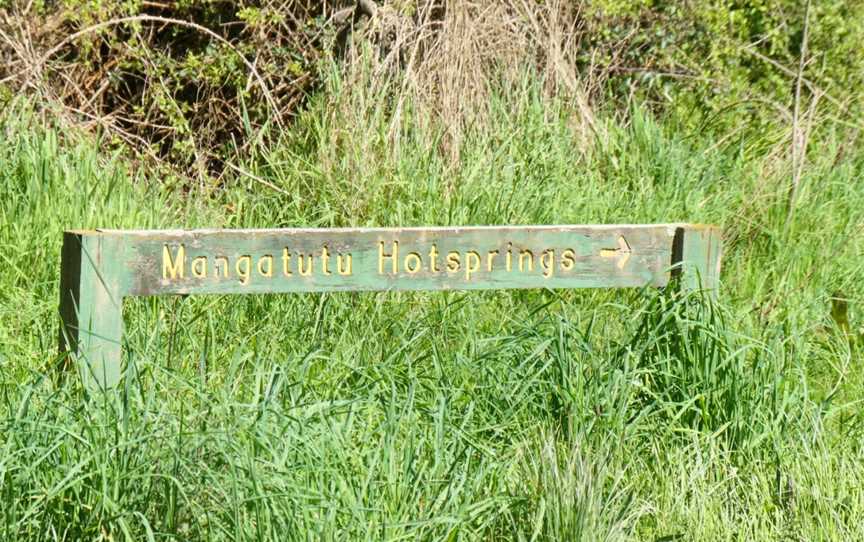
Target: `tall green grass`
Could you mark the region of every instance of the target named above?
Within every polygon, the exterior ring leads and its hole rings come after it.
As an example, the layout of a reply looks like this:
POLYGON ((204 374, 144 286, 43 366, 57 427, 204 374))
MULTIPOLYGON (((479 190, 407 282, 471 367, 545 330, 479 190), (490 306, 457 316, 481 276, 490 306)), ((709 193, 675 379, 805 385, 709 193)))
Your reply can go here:
POLYGON ((864 538, 861 349, 854 332, 860 325, 864 206, 863 153, 858 148, 839 151, 828 134, 810 161, 795 225, 784 234, 786 172, 765 141, 729 141, 688 133, 637 110, 626 120, 603 120, 591 142, 574 135, 569 114, 525 92, 495 104, 494 129, 478 127, 466 137, 457 159, 439 151, 441 133, 408 115, 395 153, 387 109, 372 110, 363 124, 341 124, 324 98, 313 104, 276 148, 256 150, 240 168, 249 171, 218 187, 193 187, 189 193, 97 150, 98 143, 35 119, 24 106, 5 112, 0 131, 0 466, 0 538, 11 540, 786 540, 851 540, 864 538), (720 300, 642 290, 352 294, 136 299, 127 306, 127 377, 119 393, 86 397, 73 375, 57 379, 55 343, 60 233, 70 227, 290 226, 571 223, 707 221, 724 226, 727 249, 720 300), (830 298, 839 294, 851 301, 851 333, 845 333, 830 317, 830 298))

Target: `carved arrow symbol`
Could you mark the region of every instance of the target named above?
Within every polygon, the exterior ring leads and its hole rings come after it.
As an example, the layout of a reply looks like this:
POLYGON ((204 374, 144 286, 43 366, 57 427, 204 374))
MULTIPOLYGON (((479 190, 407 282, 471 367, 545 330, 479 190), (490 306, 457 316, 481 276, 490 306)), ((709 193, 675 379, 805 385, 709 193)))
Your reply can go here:
POLYGON ((632 252, 631 247, 623 236, 618 236, 618 248, 614 249, 601 249, 600 255, 604 258, 618 258, 617 265, 618 269, 623 269, 629 259, 632 252))

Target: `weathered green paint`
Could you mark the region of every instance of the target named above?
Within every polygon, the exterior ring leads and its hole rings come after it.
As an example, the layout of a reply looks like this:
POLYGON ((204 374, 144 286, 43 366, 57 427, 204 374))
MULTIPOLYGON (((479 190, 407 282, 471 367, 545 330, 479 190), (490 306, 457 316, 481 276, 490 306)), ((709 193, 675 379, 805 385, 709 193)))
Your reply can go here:
POLYGON ((693 290, 701 287, 714 292, 719 281, 722 252, 722 240, 718 229, 713 227, 695 227, 693 228, 677 228, 673 246, 673 261, 675 265, 674 273, 680 275, 680 279, 684 288, 693 290))
POLYGON ((715 227, 680 224, 651 225, 553 226, 434 228, 224 230, 170 231, 106 231, 66 232, 64 239, 61 287, 61 350, 74 352, 87 380, 103 387, 114 385, 120 380, 122 325, 122 299, 129 296, 383 290, 452 290, 530 288, 569 288, 665 286, 674 273, 682 273, 682 284, 687 288, 716 289, 720 263, 720 235, 715 227))
POLYGON ((77 353, 77 365, 85 381, 105 387, 114 385, 120 377, 121 343, 123 327, 122 314, 122 302, 125 292, 121 285, 124 275, 123 262, 116 257, 123 248, 123 238, 116 236, 104 236, 94 232, 66 232, 63 243, 60 291, 60 350, 77 353))

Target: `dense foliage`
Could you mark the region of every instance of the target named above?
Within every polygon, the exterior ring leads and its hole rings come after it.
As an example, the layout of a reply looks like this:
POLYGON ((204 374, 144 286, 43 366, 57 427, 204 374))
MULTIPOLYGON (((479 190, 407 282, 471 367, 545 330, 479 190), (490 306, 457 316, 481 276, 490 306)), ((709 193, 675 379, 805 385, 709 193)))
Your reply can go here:
MULTIPOLYGON (((802 54, 806 55, 803 75, 808 80, 807 93, 823 92, 827 101, 836 100, 834 106, 845 112, 851 107, 860 107, 858 90, 864 81, 864 57, 859 46, 864 34, 864 4, 839 0, 809 2, 782 0, 760 0, 673 2, 622 2, 599 0, 590 3, 596 34, 608 50, 616 51, 615 43, 628 43, 620 55, 609 54, 604 60, 604 67, 614 72, 634 73, 620 81, 631 84, 635 80, 643 81, 655 97, 666 94, 666 106, 683 101, 689 108, 714 110, 737 105, 735 101, 768 100, 788 108, 791 101, 794 77, 798 70, 802 54), (807 29, 807 47, 803 49, 805 25, 807 29)), ((760 109, 759 104, 745 104, 748 109, 760 109)))
MULTIPOLYGON (((155 1, 127 0, 30 2, 6 0, 0 3, 0 20, 5 21, 0 48, 0 76, 7 101, 18 84, 65 103, 72 118, 103 128, 147 154, 204 171, 221 172, 223 159, 276 124, 281 130, 321 85, 333 62, 343 63, 348 43, 367 41, 383 58, 397 49, 400 70, 419 72, 437 69, 434 59, 448 54, 434 41, 459 17, 514 29, 549 42, 547 50, 515 57, 499 50, 504 40, 490 40, 465 49, 460 55, 485 57, 484 62, 521 64, 509 68, 541 71, 558 47, 567 60, 555 70, 579 82, 594 103, 626 108, 634 96, 652 107, 724 131, 745 117, 753 130, 793 117, 796 78, 800 69, 804 88, 797 101, 833 119, 857 126, 864 80, 864 4, 839 0, 819 1, 810 6, 795 0, 758 0, 675 2, 588 0, 579 4, 538 2, 463 2, 448 4, 439 0, 409 0, 383 3, 297 0, 263 1, 155 1)), ((432 95, 448 82, 433 79, 421 81, 432 95)), ((471 94, 474 81, 461 80, 463 97, 471 94)))

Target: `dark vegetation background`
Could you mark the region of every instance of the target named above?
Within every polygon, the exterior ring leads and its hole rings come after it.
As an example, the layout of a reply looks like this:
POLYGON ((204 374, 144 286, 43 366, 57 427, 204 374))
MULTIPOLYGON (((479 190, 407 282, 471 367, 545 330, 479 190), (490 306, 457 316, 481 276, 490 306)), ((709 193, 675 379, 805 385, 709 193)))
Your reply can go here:
MULTIPOLYGON (((796 95, 804 116, 816 113, 856 127, 861 113, 858 89, 864 85, 864 56, 859 52, 864 34, 864 8, 860 2, 825 0, 812 3, 795 0, 763 0, 666 2, 595 0, 579 2, 520 0, 448 2, 442 0, 377 2, 277 0, 262 2, 137 0, 4 2, 0 2, 0 99, 7 101, 20 90, 40 97, 43 108, 61 106, 64 117, 105 132, 147 156, 176 165, 188 172, 220 176, 225 159, 263 135, 274 138, 322 87, 330 69, 352 63, 349 42, 363 41, 375 55, 375 82, 398 75, 411 81, 393 87, 381 100, 408 93, 422 96, 421 105, 459 131, 486 108, 487 94, 504 79, 517 79, 532 69, 543 76, 549 96, 578 95, 592 116, 597 110, 626 111, 634 99, 658 113, 676 115, 689 124, 720 132, 764 129, 764 125, 793 119, 796 95)), ((341 92, 365 92, 369 89, 343 88, 341 92)))

